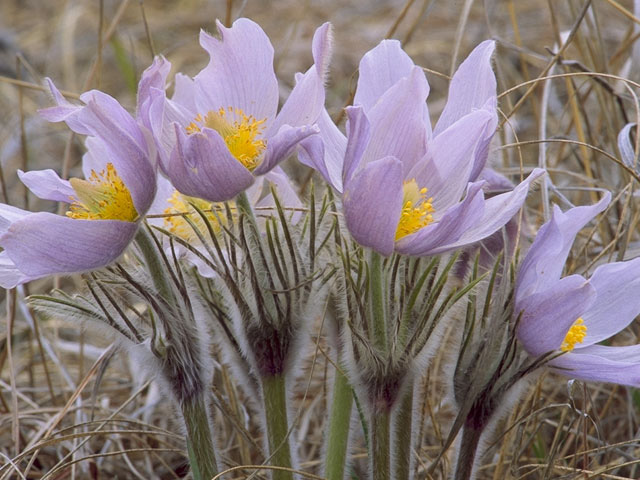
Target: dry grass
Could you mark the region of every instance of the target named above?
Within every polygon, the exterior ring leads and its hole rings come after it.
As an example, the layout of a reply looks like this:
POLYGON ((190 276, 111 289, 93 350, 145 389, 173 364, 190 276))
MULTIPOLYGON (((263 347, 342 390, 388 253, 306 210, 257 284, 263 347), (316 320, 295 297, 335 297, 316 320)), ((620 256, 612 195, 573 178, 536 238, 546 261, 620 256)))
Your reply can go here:
MULTIPOLYGON (((175 71, 195 74, 207 61, 196 40, 199 28, 215 31, 214 20, 248 16, 264 26, 276 49, 276 69, 284 90, 291 87, 294 72, 306 69, 311 62, 310 43, 314 28, 327 20, 334 24, 335 50, 327 99, 329 111, 337 117, 354 89, 358 59, 384 37, 399 38, 415 61, 429 70, 431 115, 436 118, 445 101, 448 75, 477 42, 492 36, 500 44, 495 60, 503 119, 492 160, 496 168, 515 179, 534 166, 547 166, 553 186, 532 195, 526 217, 536 226, 548 215, 550 203, 590 204, 602 187, 613 192, 615 200, 596 228, 584 232, 569 269, 583 273, 598 262, 638 256, 638 199, 632 196, 640 180, 636 168, 624 164, 616 137, 626 123, 639 121, 640 64, 640 47, 632 48, 640 28, 630 0, 594 0, 585 16, 585 0, 500 0, 439 2, 431 0, 341 2, 336 0, 260 2, 185 0, 114 1, 3 0, 0 4, 0 124, 1 199, 16 206, 52 210, 57 207, 28 196, 16 178, 16 169, 52 168, 70 175, 78 170, 83 146, 64 126, 46 124, 35 112, 50 101, 40 90, 44 76, 52 77, 63 90, 77 94, 92 87, 107 91, 132 110, 135 103, 134 85, 155 51, 170 58, 175 71), (563 49, 568 33, 573 41, 563 49)), ((0 328, 0 478, 180 478, 187 472, 184 444, 170 405, 123 355, 110 349, 108 339, 60 319, 34 319, 23 301, 28 293, 47 291, 53 282, 47 279, 9 293, 3 300, 7 314, 0 328)), ((548 375, 541 378, 498 429, 501 435, 482 462, 481 479, 597 478, 628 479, 640 477, 637 439, 640 392, 630 388, 595 384, 568 384, 564 378, 548 375)), ((216 412, 223 456, 231 466, 261 462, 261 442, 251 406, 223 366, 215 373, 220 407, 216 412)), ((295 435, 303 470, 318 474, 331 364, 322 353, 317 356, 312 378, 301 378, 298 395, 299 421, 295 435)), ((442 356, 425 373, 421 449, 416 452, 419 479, 438 452, 453 414, 445 379, 438 376, 442 356)), ((638 344, 636 324, 614 340, 623 344, 638 344)), ((363 442, 353 452, 356 478, 363 473, 363 442)), ((450 470, 447 456, 435 476, 445 479, 450 470)), ((63 279, 71 290, 78 279, 63 279)), ((242 470, 228 478, 245 478, 242 470)), ((301 182, 308 172, 297 170, 301 182)), ((632 143, 640 140, 632 128, 632 143)))

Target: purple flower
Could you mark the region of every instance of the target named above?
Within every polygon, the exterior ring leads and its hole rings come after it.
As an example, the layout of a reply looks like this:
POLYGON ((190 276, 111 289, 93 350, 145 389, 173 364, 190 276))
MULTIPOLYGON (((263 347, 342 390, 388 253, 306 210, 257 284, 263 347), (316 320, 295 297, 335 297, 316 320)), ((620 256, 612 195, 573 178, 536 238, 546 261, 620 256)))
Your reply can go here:
POLYGON ((0 285, 7 288, 47 275, 79 272, 101 267, 117 259, 134 237, 140 222, 152 203, 156 189, 156 169, 150 160, 151 152, 142 130, 131 116, 111 97, 99 91, 91 91, 82 95, 83 106, 73 105, 65 100, 50 80, 47 80, 58 106, 40 111, 42 116, 50 121, 65 121, 74 132, 90 136, 86 140, 87 151, 83 159, 84 179, 63 180, 52 170, 19 172, 20 179, 37 197, 71 204, 65 216, 45 212, 35 213, 0 204, 0 246, 4 249, 0 256, 0 285))
POLYGON ((254 181, 255 176, 264 174, 294 152, 299 142, 318 133, 314 124, 322 111, 325 97, 324 84, 331 53, 331 29, 328 23, 321 26, 314 35, 312 51, 315 63, 306 73, 296 75, 296 86, 278 114, 279 90, 273 67, 273 47, 263 30, 250 19, 238 19, 230 29, 218 22, 219 40, 202 31, 199 44, 210 54, 210 63, 193 79, 181 74, 176 74, 174 95, 170 100, 165 94, 165 83, 170 67, 170 63, 160 57, 144 72, 138 99, 138 115, 144 125, 152 132, 157 145, 162 168, 177 189, 184 194, 214 202, 226 201, 248 188, 254 181))
POLYGON ((356 241, 387 256, 394 252, 419 256, 438 254, 472 244, 488 236, 500 228, 518 211, 525 199, 530 182, 544 172, 538 169, 510 192, 485 200, 482 181, 475 181, 485 165, 490 141, 496 127, 496 83, 490 61, 495 46, 492 40, 479 45, 462 64, 451 81, 448 101, 432 133, 426 101, 430 86, 421 68, 416 66, 395 40, 385 40, 363 57, 359 68, 360 74, 353 106, 347 109, 347 137, 343 136, 324 112, 319 121, 323 144, 314 138, 304 141, 301 160, 319 171, 331 185, 343 194, 343 207, 346 224, 356 241))
POLYGON ((573 208, 564 213, 556 206, 551 220, 541 227, 532 246, 521 264, 516 282, 515 301, 515 312, 521 316, 517 334, 526 351, 534 357, 550 352, 565 352, 548 362, 555 371, 573 378, 640 386, 640 345, 621 347, 609 347, 596 344, 623 330, 640 312, 640 258, 628 261, 605 264, 597 268, 589 279, 576 274, 561 278, 561 272, 576 234, 593 218, 606 208, 610 200, 610 193, 593 206, 573 208))

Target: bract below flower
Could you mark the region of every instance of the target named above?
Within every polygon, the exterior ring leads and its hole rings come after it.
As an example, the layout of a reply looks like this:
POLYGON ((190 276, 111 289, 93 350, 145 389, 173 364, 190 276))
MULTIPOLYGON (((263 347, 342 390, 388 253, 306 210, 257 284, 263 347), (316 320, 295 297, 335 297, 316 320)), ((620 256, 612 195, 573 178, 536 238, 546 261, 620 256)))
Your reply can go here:
POLYGON ((527 179, 511 191, 485 200, 482 181, 476 181, 486 162, 489 143, 496 127, 496 84, 490 61, 495 45, 491 40, 481 43, 462 64, 452 79, 448 101, 432 133, 426 101, 429 85, 422 69, 416 66, 395 40, 385 40, 364 56, 360 63, 360 75, 353 106, 347 109, 347 137, 343 136, 325 113, 319 122, 324 145, 313 139, 304 141, 302 161, 318 170, 332 186, 343 193, 343 209, 347 227, 356 241, 385 255, 396 252, 418 256, 433 255, 460 248, 482 240, 502 227, 519 209, 524 201, 531 181, 543 174, 543 170, 535 169, 527 179))
MULTIPOLYGON (((206 258, 208 253, 202 249, 202 243, 193 227, 184 217, 188 218, 208 242, 208 227, 212 229, 214 235, 220 234, 226 226, 227 216, 224 203, 207 201, 185 195, 177 191, 167 179, 159 174, 157 195, 149 211, 149 215, 163 215, 149 219, 150 223, 165 230, 189 243, 191 248, 200 250, 206 258), (206 215, 208 226, 196 210, 194 205, 206 215)), ((275 203, 272 193, 264 194, 265 187, 271 187, 275 190, 281 205, 286 209, 301 209, 303 205, 295 191, 290 180, 279 166, 258 179, 247 191, 249 201, 259 214, 264 210, 269 214, 275 214, 275 203)), ((167 253, 171 255, 172 251, 197 268, 199 275, 212 279, 217 275, 206 260, 180 244, 169 245, 167 240, 167 253)), ((290 217, 292 222, 296 223, 301 213, 293 211, 290 217)), ((231 201, 229 207, 234 211, 235 205, 231 201)), ((258 221, 262 221, 259 215, 258 221)))
POLYGON ((314 125, 323 108, 325 95, 324 84, 331 53, 331 32, 329 24, 324 24, 314 34, 312 50, 315 63, 306 73, 297 75, 295 87, 278 114, 278 85, 273 67, 273 47, 263 30, 249 19, 238 19, 230 29, 218 22, 219 40, 202 31, 199 42, 211 57, 209 64, 193 79, 181 74, 175 76, 175 92, 171 99, 166 97, 165 82, 171 65, 160 57, 144 72, 138 99, 138 114, 143 124, 149 128, 155 138, 162 168, 176 188, 184 194, 214 202, 229 200, 249 187, 257 175, 263 175, 293 153, 300 141, 317 134, 318 130, 314 125))
POLYGON ((87 152, 83 159, 84 179, 63 180, 52 170, 18 172, 22 181, 37 197, 71 204, 65 216, 45 212, 34 213, 0 204, 0 246, 4 249, 0 256, 0 285, 7 288, 47 275, 75 273, 101 267, 117 259, 134 237, 140 222, 152 203, 156 189, 156 169, 150 160, 153 154, 137 122, 111 97, 99 91, 90 91, 81 96, 84 106, 73 105, 65 100, 49 79, 50 88, 59 106, 40 111, 42 116, 51 121, 66 121, 70 128, 78 133, 89 135, 86 142, 87 152))
POLYGON ((556 205, 551 220, 541 227, 519 270, 515 294, 515 311, 520 317, 517 335, 525 350, 533 357, 556 351, 562 353, 549 361, 550 366, 559 373, 577 379, 609 382, 640 387, 640 346, 612 347, 596 345, 627 327, 640 312, 640 258, 622 262, 609 263, 598 267, 589 279, 576 274, 560 278, 570 249, 576 235, 589 221, 606 208, 610 200, 608 193, 599 203, 586 207, 575 207, 563 213, 556 205))

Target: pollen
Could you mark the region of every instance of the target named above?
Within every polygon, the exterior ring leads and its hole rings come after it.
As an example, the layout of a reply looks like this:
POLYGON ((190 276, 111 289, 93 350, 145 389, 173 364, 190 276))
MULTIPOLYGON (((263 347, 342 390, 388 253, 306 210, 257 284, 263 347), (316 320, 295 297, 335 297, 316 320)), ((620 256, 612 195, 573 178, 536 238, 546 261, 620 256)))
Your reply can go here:
POLYGON ((573 350, 576 344, 579 344, 583 342, 587 332, 587 327, 584 323, 584 320, 582 318, 578 318, 571 327, 566 335, 564 340, 560 348, 564 352, 569 352, 573 350))
POLYGON ((403 183, 403 205, 399 222, 397 227, 395 239, 396 241, 406 236, 414 233, 433 222, 433 215, 434 209, 432 205, 433 197, 427 197, 427 187, 419 188, 415 178, 403 183))
POLYGON ((198 237, 193 228, 185 218, 186 216, 204 236, 207 234, 208 229, 202 217, 195 209, 194 205, 204 213, 209 224, 216 235, 222 230, 224 223, 224 218, 213 212, 224 208, 223 203, 213 203, 197 198, 184 195, 175 190, 168 200, 169 205, 163 212, 167 215, 164 219, 164 228, 170 232, 191 243, 195 243, 199 241, 198 237))
POLYGON ((72 203, 69 210, 66 214, 69 218, 92 220, 120 220, 134 222, 138 219, 138 214, 129 190, 117 172, 113 164, 108 162, 105 169, 98 173, 92 170, 90 177, 86 180, 75 178, 70 179, 70 183, 76 193, 76 197, 72 203))
POLYGON ((219 133, 224 140, 231 154, 250 171, 254 170, 262 160, 262 155, 266 147, 266 141, 260 137, 264 131, 266 119, 258 120, 254 117, 245 115, 242 110, 229 107, 227 109, 221 108, 217 111, 210 111, 204 116, 198 114, 194 120, 185 128, 188 134, 200 132, 203 127, 211 128, 219 133))

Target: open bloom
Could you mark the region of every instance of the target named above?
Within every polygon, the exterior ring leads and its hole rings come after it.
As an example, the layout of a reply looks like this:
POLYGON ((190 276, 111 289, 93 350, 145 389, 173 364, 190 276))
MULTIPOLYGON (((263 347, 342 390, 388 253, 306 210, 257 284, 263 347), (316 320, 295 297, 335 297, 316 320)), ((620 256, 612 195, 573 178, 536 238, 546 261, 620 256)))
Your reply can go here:
POLYGON ((37 197, 71 204, 65 216, 46 212, 34 213, 6 205, 0 204, 0 246, 4 249, 0 255, 0 285, 7 288, 47 275, 79 272, 101 267, 118 258, 134 237, 140 222, 152 203, 156 189, 156 169, 150 160, 153 154, 138 124, 115 99, 99 91, 91 91, 82 95, 83 106, 74 105, 66 101, 49 80, 50 87, 59 106, 40 111, 43 117, 51 121, 65 121, 74 132, 90 136, 86 140, 87 151, 83 159, 84 179, 63 180, 52 170, 18 172, 22 181, 37 197))
POLYGON ((331 32, 329 23, 322 25, 314 34, 312 51, 315 64, 304 74, 297 74, 295 87, 278 114, 277 110, 279 98, 278 85, 273 66, 273 47, 263 30, 251 20, 239 19, 228 29, 218 22, 219 40, 202 31, 199 44, 210 54, 210 63, 193 79, 181 74, 176 74, 174 95, 170 100, 165 94, 165 82, 171 65, 160 57, 144 72, 138 99, 138 114, 142 123, 152 132, 157 145, 162 169, 180 193, 214 202, 229 200, 250 186, 255 176, 265 174, 293 152, 301 140, 318 133, 314 125, 323 108, 325 95, 324 84, 331 52, 331 32))
POLYGON ((575 236, 595 215, 604 210, 611 198, 608 193, 600 202, 591 206, 573 208, 564 213, 556 206, 551 220, 541 227, 534 242, 522 263, 517 277, 515 297, 516 301, 515 312, 521 316, 517 332, 519 340, 530 355, 536 356, 555 351, 561 354, 549 362, 555 371, 577 379, 609 382, 636 386, 640 386, 640 345, 617 347, 596 345, 627 327, 640 312, 640 257, 630 261, 605 264, 597 268, 589 279, 576 274, 560 278, 562 270, 575 236))
POLYGON ((448 102, 432 132, 426 101, 429 85, 422 69, 416 66, 395 40, 385 40, 363 57, 359 68, 360 74, 353 106, 348 108, 347 136, 342 135, 324 112, 319 122, 324 145, 312 139, 304 142, 303 162, 317 169, 333 187, 342 193, 344 214, 347 226, 356 241, 385 255, 397 252, 416 256, 432 255, 459 248, 479 241, 502 227, 521 207, 531 181, 544 173, 538 169, 510 192, 485 200, 482 181, 476 181, 486 162, 489 143, 496 127, 496 84, 490 61, 494 48, 494 41, 486 41, 479 45, 462 64, 452 79, 448 102))

